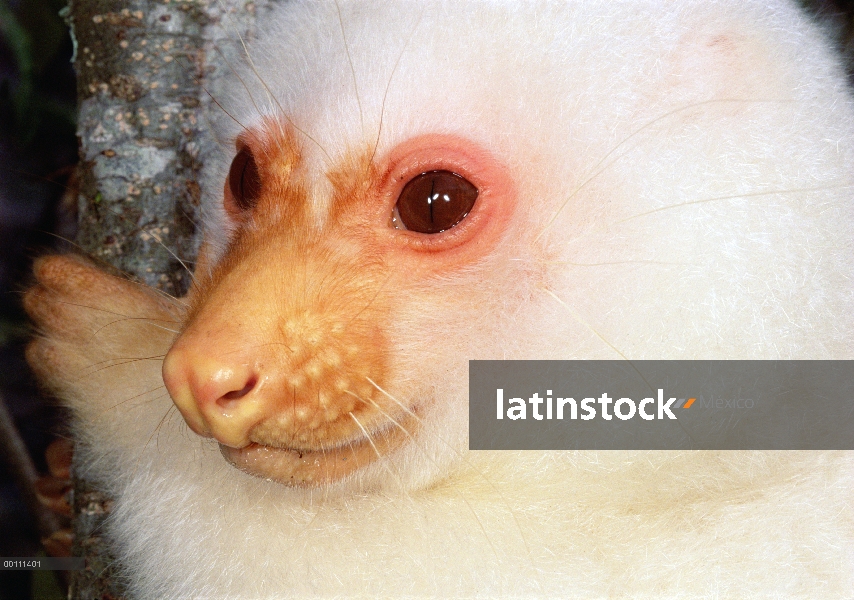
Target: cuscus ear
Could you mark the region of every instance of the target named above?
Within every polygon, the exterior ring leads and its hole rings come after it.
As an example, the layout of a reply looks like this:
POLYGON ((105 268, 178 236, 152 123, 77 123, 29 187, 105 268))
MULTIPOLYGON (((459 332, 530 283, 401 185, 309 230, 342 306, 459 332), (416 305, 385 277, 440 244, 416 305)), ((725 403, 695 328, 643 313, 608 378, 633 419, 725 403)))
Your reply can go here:
POLYGON ((100 377, 112 375, 108 373, 98 374, 100 368, 137 357, 166 353, 180 321, 181 303, 144 286, 101 270, 83 257, 72 255, 51 255, 38 258, 34 263, 35 284, 25 293, 23 305, 40 334, 27 347, 27 359, 32 368, 52 391, 63 398, 74 396, 73 389, 82 386, 89 386, 100 377))

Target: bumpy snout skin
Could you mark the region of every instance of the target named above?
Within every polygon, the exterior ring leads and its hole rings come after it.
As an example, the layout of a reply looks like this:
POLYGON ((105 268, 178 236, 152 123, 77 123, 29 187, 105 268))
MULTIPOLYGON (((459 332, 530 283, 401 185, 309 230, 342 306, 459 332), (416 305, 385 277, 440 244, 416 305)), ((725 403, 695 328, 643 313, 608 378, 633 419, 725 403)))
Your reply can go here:
POLYGON ((339 478, 375 459, 380 447, 387 449, 399 443, 403 432, 390 427, 390 418, 400 422, 409 417, 382 392, 387 376, 387 341, 379 324, 390 318, 382 300, 371 302, 381 282, 377 268, 360 256, 343 257, 318 245, 309 249, 271 236, 269 231, 261 231, 257 241, 241 240, 228 264, 233 268, 217 270, 202 294, 205 302, 192 310, 190 320, 167 355, 163 365, 163 379, 182 416, 196 433, 217 439, 226 457, 241 469, 289 484, 315 484, 339 478))

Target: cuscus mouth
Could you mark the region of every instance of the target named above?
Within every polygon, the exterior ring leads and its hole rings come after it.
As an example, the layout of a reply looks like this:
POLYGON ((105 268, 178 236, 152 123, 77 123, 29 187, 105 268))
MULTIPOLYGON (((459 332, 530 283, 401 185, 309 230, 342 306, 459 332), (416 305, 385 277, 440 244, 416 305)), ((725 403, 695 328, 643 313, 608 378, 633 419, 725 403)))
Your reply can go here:
POLYGON ((296 487, 315 487, 336 482, 398 449, 412 436, 418 425, 418 417, 413 413, 395 419, 395 424, 383 430, 370 432, 358 439, 336 446, 299 449, 275 447, 254 442, 241 448, 234 448, 220 444, 221 453, 235 467, 249 474, 296 487))

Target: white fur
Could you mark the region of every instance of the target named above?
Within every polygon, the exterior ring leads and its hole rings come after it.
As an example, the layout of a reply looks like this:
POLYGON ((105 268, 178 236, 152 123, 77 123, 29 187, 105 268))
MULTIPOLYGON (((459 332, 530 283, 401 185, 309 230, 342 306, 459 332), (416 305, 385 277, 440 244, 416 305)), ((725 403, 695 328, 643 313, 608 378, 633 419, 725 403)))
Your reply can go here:
MULTIPOLYGON (((854 211, 854 106, 841 69, 821 33, 793 5, 755 0, 600 2, 289 2, 274 8, 252 49, 253 61, 221 102, 236 121, 250 128, 283 110, 299 130, 315 217, 323 222, 331 188, 325 174, 349 152, 378 146, 378 157, 419 133, 451 133, 481 144, 505 165, 521 193, 514 222, 494 253, 463 271, 431 282, 420 296, 401 299, 389 327, 395 353, 393 396, 429 400, 434 407, 413 443, 341 484, 314 491, 295 490, 240 473, 224 462, 214 443, 189 432, 164 398, 126 403, 121 411, 80 413, 87 471, 117 498, 110 529, 135 598, 267 598, 316 596, 559 597, 850 597, 854 584, 854 460, 848 452, 597 452, 467 452, 467 360, 491 358, 852 358, 854 211)), ((159 363, 134 364, 83 382, 67 393, 81 404, 98 395, 111 405, 160 385, 159 363)), ((224 153, 205 195, 208 239, 225 242, 229 229, 219 195, 230 155, 224 153)), ((102 341, 80 353, 80 366, 118 354, 102 341)), ((234 121, 219 115, 220 135, 231 140, 241 131, 234 121)))

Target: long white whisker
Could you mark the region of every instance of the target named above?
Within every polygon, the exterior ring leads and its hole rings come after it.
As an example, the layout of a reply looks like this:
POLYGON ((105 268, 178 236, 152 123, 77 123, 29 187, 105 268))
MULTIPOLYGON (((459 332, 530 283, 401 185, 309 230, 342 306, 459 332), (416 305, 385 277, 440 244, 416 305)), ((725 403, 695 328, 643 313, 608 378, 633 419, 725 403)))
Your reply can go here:
POLYGON ((104 329, 115 324, 122 323, 129 321, 143 321, 144 323, 171 333, 177 334, 180 332, 176 329, 173 329, 153 323, 151 321, 149 317, 122 317, 122 318, 112 321, 100 327, 92 333, 92 337, 96 336, 104 329))
MULTIPOLYGON (((525 548, 528 559, 532 570, 536 575, 538 581, 538 585, 542 587, 538 571, 534 563, 530 546, 515 512, 499 488, 479 469, 472 464, 465 455, 461 453, 451 444, 441 436, 434 433, 434 437, 441 442, 449 449, 453 452, 455 456, 463 462, 482 478, 493 490, 504 504, 514 521, 517 530, 525 548)), ((423 424, 423 419, 406 406, 378 384, 371 378, 366 376, 365 379, 379 391, 397 405, 405 412, 411 416, 419 422, 423 424)), ((491 546, 492 543, 485 531, 484 532, 491 546)))
POLYGON ((551 290, 546 287, 542 287, 541 289, 554 298, 561 306, 565 308, 576 321, 584 326, 606 345, 610 348, 623 359, 628 361, 628 359, 623 352, 622 352, 612 344, 595 328, 584 319, 564 301, 560 298, 551 290))
POLYGON ((595 171, 577 187, 569 195, 535 238, 534 242, 538 241, 554 223, 559 215, 572 199, 584 188, 628 152, 628 150, 618 155, 611 161, 605 164, 609 157, 635 137, 647 129, 664 120, 672 117, 682 112, 710 104, 727 103, 735 102, 739 103, 770 102, 784 102, 784 100, 775 100, 771 99, 759 100, 729 99, 713 99, 692 104, 673 110, 651 120, 633 132, 604 155, 590 171, 595 171))
POLYGON ((382 101, 378 130, 373 150, 368 165, 373 164, 380 141, 381 137, 387 99, 389 90, 395 74, 402 58, 423 17, 424 11, 423 9, 405 42, 396 60, 387 82, 382 101))
POLYGON ((341 9, 338 0, 335 0, 335 4, 344 47, 351 73, 356 101, 358 106, 362 135, 364 138, 365 134, 364 115, 359 92, 355 69, 347 40, 346 33, 341 13, 341 9))
POLYGON ((374 451, 382 465, 393 478, 397 480, 405 496, 411 500, 402 478, 399 473, 394 473, 388 463, 378 449, 375 444, 372 438, 366 429, 352 412, 347 413, 361 430, 366 439, 374 451))
POLYGON ((748 192, 687 201, 656 208, 605 224, 587 231, 576 237, 566 240, 565 244, 572 244, 621 224, 658 213, 696 205, 746 198, 788 194, 793 193, 803 193, 818 192, 836 189, 844 189, 854 187, 854 184, 840 184, 840 185, 780 190, 772 190, 756 192, 748 192))
POLYGON ((196 283, 196 280, 194 274, 180 257, 163 243, 162 239, 156 234, 152 232, 148 232, 171 256, 177 260, 189 275, 193 282, 196 283))
MULTIPOLYGON (((278 107, 281 116, 285 118, 294 129, 315 144, 326 157, 329 163, 332 163, 332 158, 323 146, 314 138, 295 123, 287 113, 264 79, 260 74, 249 51, 244 38, 240 31, 235 29, 236 34, 244 51, 244 55, 251 70, 268 95, 268 100, 272 101, 278 107)), ((222 6, 221 0, 219 0, 220 5, 222 6)))
MULTIPOLYGON (((416 439, 410 431, 385 411, 372 399, 365 400, 353 392, 347 391, 347 393, 355 397, 364 403, 370 404, 379 412, 403 432, 430 462, 437 466, 436 461, 424 447, 418 443, 416 439)), ((460 489, 455 487, 453 490, 466 505, 477 522, 479 527, 497 559, 499 558, 499 554, 478 514, 460 489)), ((508 503, 507 508, 512 513, 512 509, 508 503)), ((479 471, 477 468, 473 470, 479 471)))

